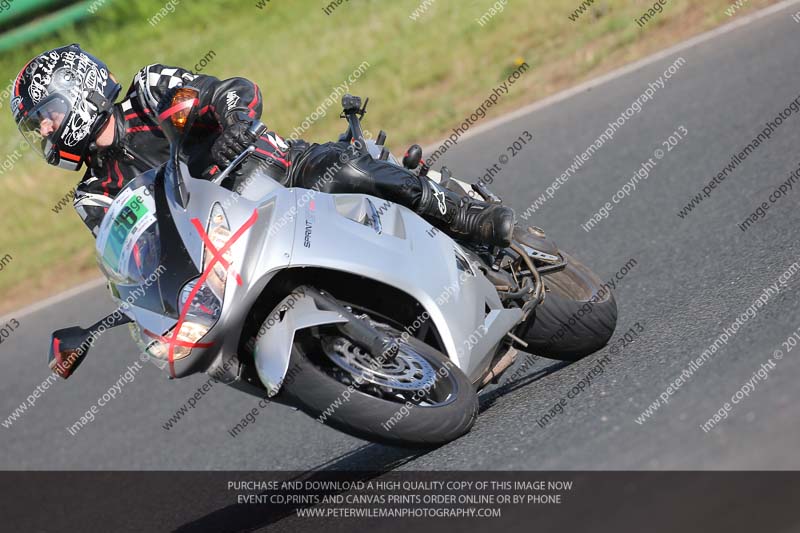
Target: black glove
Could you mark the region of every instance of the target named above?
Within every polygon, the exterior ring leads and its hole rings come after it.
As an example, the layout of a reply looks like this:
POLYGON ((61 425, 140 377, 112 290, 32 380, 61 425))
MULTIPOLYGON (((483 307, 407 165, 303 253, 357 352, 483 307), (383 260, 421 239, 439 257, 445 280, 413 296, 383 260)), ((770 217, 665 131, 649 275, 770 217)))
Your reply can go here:
POLYGON ((252 124, 252 120, 245 120, 241 117, 228 117, 225 122, 224 129, 218 138, 214 143, 211 150, 212 161, 222 169, 226 168, 231 162, 249 146, 256 141, 256 136, 249 130, 252 124))

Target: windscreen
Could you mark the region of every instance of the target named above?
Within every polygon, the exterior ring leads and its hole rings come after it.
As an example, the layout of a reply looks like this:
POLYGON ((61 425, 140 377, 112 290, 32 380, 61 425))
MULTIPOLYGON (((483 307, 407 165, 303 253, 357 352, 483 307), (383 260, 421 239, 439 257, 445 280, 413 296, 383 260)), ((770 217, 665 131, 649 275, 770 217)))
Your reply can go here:
POLYGON ((104 218, 96 239, 96 255, 99 266, 109 280, 109 285, 113 296, 117 299, 158 314, 177 318, 179 302, 178 297, 188 281, 200 275, 183 243, 171 216, 164 190, 164 172, 161 168, 146 172, 130 182, 117 196, 104 218))
POLYGON ((147 187, 143 185, 138 187, 129 186, 123 189, 112 204, 101 225, 96 242, 96 250, 99 263, 109 279, 117 283, 128 285, 141 284, 159 269, 160 247, 158 224, 156 222, 156 210, 154 200, 147 187))

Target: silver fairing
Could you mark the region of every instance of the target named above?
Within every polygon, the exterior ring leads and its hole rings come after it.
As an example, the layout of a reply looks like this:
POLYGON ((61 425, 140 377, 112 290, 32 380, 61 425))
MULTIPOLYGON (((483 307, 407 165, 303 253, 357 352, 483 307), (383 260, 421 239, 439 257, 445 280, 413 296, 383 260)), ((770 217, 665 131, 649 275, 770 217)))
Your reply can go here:
POLYGON ((422 305, 439 331, 448 356, 470 377, 480 374, 489 362, 484 359, 487 353, 522 316, 520 310, 503 308, 494 286, 469 262, 461 249, 450 237, 436 230, 422 218, 407 208, 372 196, 353 194, 317 194, 299 214, 296 226, 295 247, 291 259, 291 267, 319 267, 353 273, 385 283, 410 295, 422 305))
MULTIPOLYGON (((208 181, 190 178, 185 166, 182 170, 190 200, 184 209, 173 190, 167 187, 169 208, 179 233, 198 271, 202 271, 203 243, 191 221, 198 218, 205 227, 214 204, 220 204, 225 211, 232 231, 242 227, 254 215, 257 220, 231 247, 232 269, 240 274, 242 284, 238 285, 236 275, 228 275, 220 319, 201 341, 214 344, 211 348, 194 348, 188 357, 175 361, 174 376, 178 377, 220 366, 236 355, 243 325, 252 306, 276 273, 288 268, 316 267, 363 276, 401 290, 419 302, 438 330, 448 357, 474 381, 486 371, 499 342, 522 317, 521 310, 503 308, 495 288, 468 259, 457 243, 407 208, 372 196, 355 194, 332 195, 304 189, 286 189, 264 174, 251 180, 238 198, 230 191, 208 181)), ((288 364, 294 331, 310 324, 340 322, 337 316, 319 313, 312 301, 294 306, 286 320, 259 338, 256 348, 256 366, 261 379, 274 395, 280 385, 288 364)), ((145 328, 163 333, 175 326, 176 321, 134 306, 128 313, 145 328)))

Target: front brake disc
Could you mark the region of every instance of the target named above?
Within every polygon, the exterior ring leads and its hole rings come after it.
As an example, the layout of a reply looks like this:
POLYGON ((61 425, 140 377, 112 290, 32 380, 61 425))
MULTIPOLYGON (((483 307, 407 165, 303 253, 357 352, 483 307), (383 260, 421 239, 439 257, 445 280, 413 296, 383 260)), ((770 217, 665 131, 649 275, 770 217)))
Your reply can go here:
POLYGON ((354 377, 357 383, 366 382, 396 390, 410 391, 421 390, 431 391, 436 380, 436 372, 428 361, 407 344, 401 342, 399 353, 392 359, 379 360, 344 337, 335 336, 322 339, 322 348, 327 357, 340 368, 354 377))

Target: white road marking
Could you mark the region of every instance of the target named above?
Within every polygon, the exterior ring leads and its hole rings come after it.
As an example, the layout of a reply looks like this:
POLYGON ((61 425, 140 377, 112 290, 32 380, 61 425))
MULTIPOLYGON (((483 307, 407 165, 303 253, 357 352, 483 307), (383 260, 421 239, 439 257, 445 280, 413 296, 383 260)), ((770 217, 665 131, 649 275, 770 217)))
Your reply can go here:
MULTIPOLYGON (((793 5, 800 4, 800 0, 785 0, 776 4, 736 19, 732 22, 696 36, 666 49, 619 68, 608 73, 547 97, 478 126, 464 134, 459 140, 463 140, 496 128, 501 125, 526 115, 568 99, 573 96, 597 87, 661 60, 676 53, 721 36, 785 9, 793 5)), ((103 285, 104 279, 98 278, 9 314, 0 319, 1 324, 12 318, 23 317, 82 293, 103 285)), ((424 152, 431 152, 441 145, 441 142, 424 149, 424 152)))
MULTIPOLYGON (((491 120, 474 128, 472 128, 459 138, 459 142, 487 131, 531 113, 561 102, 579 94, 595 88, 649 65, 653 64, 672 55, 728 33, 783 10, 793 5, 799 4, 800 0, 785 0, 771 6, 744 16, 740 17, 729 23, 681 42, 671 47, 579 84, 491 120)), ((425 149, 423 153, 430 153, 439 147, 445 139, 438 143, 425 149)))
POLYGON ((27 316, 71 298, 84 292, 103 286, 105 283, 105 278, 97 278, 50 297, 8 314, 4 317, 0 317, 0 324, 4 324, 14 318, 18 320, 23 317, 27 316))

